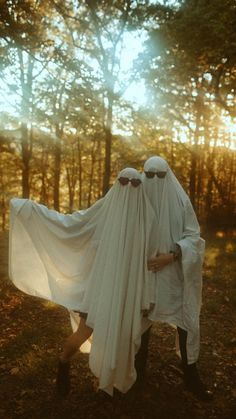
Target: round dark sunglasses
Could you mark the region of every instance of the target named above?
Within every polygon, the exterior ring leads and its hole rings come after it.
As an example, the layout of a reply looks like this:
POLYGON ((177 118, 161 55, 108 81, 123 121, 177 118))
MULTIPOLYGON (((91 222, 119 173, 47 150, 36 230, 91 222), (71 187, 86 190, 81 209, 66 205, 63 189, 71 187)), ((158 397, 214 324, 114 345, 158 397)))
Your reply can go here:
POLYGON ((120 183, 120 184, 124 186, 129 184, 129 181, 133 187, 137 187, 142 183, 140 179, 134 178, 130 179, 127 177, 119 177, 118 180, 120 183))
POLYGON ((163 178, 165 177, 167 172, 156 172, 149 171, 145 172, 146 177, 149 179, 154 178, 155 176, 155 175, 159 178, 163 178))

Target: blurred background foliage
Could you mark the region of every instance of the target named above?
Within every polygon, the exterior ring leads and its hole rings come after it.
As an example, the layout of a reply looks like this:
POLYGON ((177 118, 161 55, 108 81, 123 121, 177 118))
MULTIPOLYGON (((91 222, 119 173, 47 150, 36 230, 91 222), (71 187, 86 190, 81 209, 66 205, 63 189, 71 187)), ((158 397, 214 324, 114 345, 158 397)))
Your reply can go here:
POLYGON ((34 199, 56 210, 70 212, 88 206, 107 192, 120 169, 132 165, 140 171, 146 158, 156 154, 165 158, 188 193, 202 223, 223 227, 235 225, 236 165, 236 111, 235 102, 236 80, 236 5, 234 0, 185 0, 179 1, 119 0, 0 0, 0 221, 1 229, 7 228, 9 199, 15 196, 34 199), (130 94, 132 85, 137 99, 130 94))

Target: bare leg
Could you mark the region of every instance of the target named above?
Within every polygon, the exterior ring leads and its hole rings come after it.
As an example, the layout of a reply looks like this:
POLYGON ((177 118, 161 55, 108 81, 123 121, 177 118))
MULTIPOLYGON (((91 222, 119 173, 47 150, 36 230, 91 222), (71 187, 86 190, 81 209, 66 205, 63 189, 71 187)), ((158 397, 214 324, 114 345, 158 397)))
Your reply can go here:
POLYGON ((68 337, 64 345, 63 351, 60 357, 60 361, 64 363, 69 362, 70 360, 80 347, 91 335, 93 331, 93 329, 86 325, 85 320, 86 319, 82 318, 81 317, 79 326, 76 332, 75 332, 68 337))
POLYGON ((91 336, 93 330, 85 324, 85 319, 81 317, 79 326, 76 332, 69 336, 66 341, 64 345, 63 351, 60 357, 58 367, 57 377, 56 382, 57 392, 58 396, 62 397, 66 397, 70 390, 70 377, 69 373, 70 369, 70 360, 72 357, 78 350, 83 343, 91 336))

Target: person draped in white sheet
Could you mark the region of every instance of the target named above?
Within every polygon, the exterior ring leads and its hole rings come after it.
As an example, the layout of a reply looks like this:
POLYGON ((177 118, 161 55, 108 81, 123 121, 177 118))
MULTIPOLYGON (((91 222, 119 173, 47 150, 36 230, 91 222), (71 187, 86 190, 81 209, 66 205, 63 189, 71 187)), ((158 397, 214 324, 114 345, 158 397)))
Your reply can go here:
POLYGON ((153 156, 145 162, 142 178, 145 190, 149 198, 158 219, 158 227, 156 231, 156 239, 157 253, 155 257, 149 259, 148 264, 149 271, 156 272, 155 290, 153 290, 153 298, 154 308, 148 317, 153 321, 166 322, 177 327, 177 352, 181 354, 184 379, 187 388, 199 398, 208 401, 211 397, 210 392, 204 386, 199 376, 196 366, 199 354, 199 319, 201 306, 202 288, 202 266, 205 246, 205 242, 200 236, 200 228, 194 211, 189 198, 165 160, 158 156, 153 156))
POLYGON ((86 211, 65 216, 29 200, 13 199, 11 203, 10 256, 9 275, 15 285, 26 293, 45 298, 81 313, 81 320, 77 331, 67 339, 59 364, 57 383, 59 393, 63 396, 69 392, 69 361, 85 340, 93 333, 89 364, 92 371, 99 380, 99 387, 112 395, 114 386, 122 392, 127 392, 137 379, 133 360, 139 347, 142 334, 150 324, 149 320, 143 317, 143 310, 150 310, 150 287, 155 275, 147 271, 147 260, 156 253, 156 244, 152 240, 151 232, 157 228, 155 214, 144 192, 140 174, 134 169, 128 168, 121 171, 115 183, 105 197, 86 211))

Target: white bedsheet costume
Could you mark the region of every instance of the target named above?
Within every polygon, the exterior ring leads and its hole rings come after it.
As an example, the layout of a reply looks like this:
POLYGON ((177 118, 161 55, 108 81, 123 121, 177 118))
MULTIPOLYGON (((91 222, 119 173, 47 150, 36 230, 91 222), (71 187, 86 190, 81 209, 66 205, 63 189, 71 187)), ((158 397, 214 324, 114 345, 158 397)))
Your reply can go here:
MULTIPOLYGON (((134 358, 140 344, 141 335, 151 323, 142 317, 142 309, 148 309, 150 300, 149 291, 151 282, 155 275, 147 272, 147 259, 154 255, 156 244, 151 242, 151 231, 157 228, 154 212, 144 192, 142 183, 137 187, 132 186, 130 182, 125 187, 117 180, 106 196, 84 212, 76 212, 71 215, 64 215, 29 200, 15 199, 11 200, 9 276, 15 285, 28 294, 45 298, 62 305, 71 310, 77 310, 88 313, 86 323, 93 328, 93 336, 89 362, 91 370, 99 379, 99 387, 111 395, 114 387, 123 392, 127 392, 136 380, 136 372, 134 366, 134 358)), ((127 168, 120 172, 119 176, 135 179, 141 179, 141 175, 134 169, 127 168)))
MULTIPOLYGON (((187 331, 187 352, 188 364, 194 363, 198 360, 200 343, 199 328, 199 318, 201 305, 202 285, 202 265, 204 254, 205 242, 200 236, 200 231, 197 219, 189 198, 173 173, 165 160, 157 156, 148 159, 144 166, 144 172, 166 172, 166 176, 162 178, 155 176, 149 179, 143 172, 143 182, 147 195, 150 200, 158 219, 158 227, 156 233, 156 243, 158 253, 168 253, 176 250, 176 243, 181 247, 182 255, 181 261, 177 261, 170 264, 165 267, 160 271, 156 273, 156 284, 153 296, 154 309, 149 317, 152 321, 159 321, 166 322, 172 325, 178 326, 187 331)), ((178 334, 176 334, 177 352, 178 354, 178 334)))

